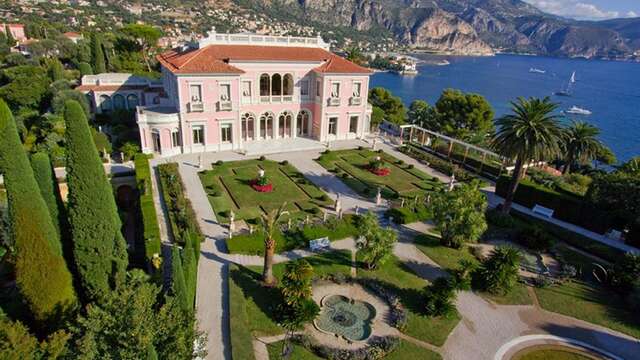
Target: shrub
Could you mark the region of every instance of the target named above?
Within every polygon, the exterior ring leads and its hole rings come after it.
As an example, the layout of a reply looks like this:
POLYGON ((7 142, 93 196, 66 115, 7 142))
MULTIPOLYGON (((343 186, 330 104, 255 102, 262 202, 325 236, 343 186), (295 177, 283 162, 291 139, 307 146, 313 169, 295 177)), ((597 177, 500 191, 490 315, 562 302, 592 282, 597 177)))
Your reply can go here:
POLYGON ((340 175, 343 179, 347 179, 349 178, 349 174, 345 173, 343 173, 340 175))
POLYGON ((414 167, 414 164, 408 164, 407 168, 410 169, 414 169, 415 165, 414 167))
POLYGON ((451 278, 445 277, 439 277, 434 280, 432 284, 428 285, 425 290, 425 313, 429 316, 433 317, 440 316, 447 316, 452 314, 455 310, 455 305, 454 305, 456 286, 455 282, 451 278))
POLYGON ((396 164, 399 165, 403 165, 404 163, 404 161, 400 159, 396 161, 396 164))
POLYGON ((330 199, 328 195, 327 194, 323 194, 317 198, 319 199, 317 200, 320 200, 324 202, 329 201, 330 199))
POLYGON ((548 250, 553 244, 553 239, 551 235, 541 226, 536 224, 532 224, 521 228, 518 232, 516 236, 517 241, 521 244, 528 248, 535 250, 540 251, 548 250))
POLYGON ((500 246, 495 248, 474 274, 474 286, 494 294, 506 294, 511 290, 517 281, 518 277, 518 272, 520 261, 520 253, 516 248, 509 246, 500 246))
POLYGON ((289 164, 288 160, 282 160, 284 161, 280 162, 281 165, 286 166, 289 164))
POLYGON ((626 296, 631 293, 636 286, 640 283, 640 255, 637 255, 628 253, 614 264, 611 276, 611 283, 615 290, 626 296))
POLYGON ((323 153, 323 154, 327 154, 331 153, 331 150, 330 149, 326 149, 323 153))
POLYGON ((485 214, 487 222, 495 226, 502 228, 506 228, 510 229, 516 226, 516 222, 514 218, 509 214, 505 214, 498 209, 489 209, 485 214))
POLYGON ((215 162, 215 165, 219 166, 223 165, 224 161, 223 163, 223 160, 219 160, 215 162))
POLYGON ((363 146, 358 146, 357 149, 359 150, 363 150, 364 149, 363 146))
POLYGON ((382 154, 384 152, 382 151, 384 150, 381 149, 377 150, 377 152, 378 153, 382 154))
POLYGON ((151 260, 156 256, 161 256, 161 245, 160 232, 152 191, 151 169, 150 169, 147 156, 140 153, 134 156, 134 161, 136 172, 136 180, 139 196, 139 206, 142 219, 145 256, 148 263, 152 264, 151 260))
POLYGON ((259 157, 260 162, 261 161, 265 161, 266 159, 267 158, 263 155, 259 157))
POLYGON ((487 200, 485 195, 479 191, 479 185, 476 181, 470 184, 463 184, 456 187, 451 191, 439 194, 435 198, 432 204, 435 222, 442 235, 441 240, 445 246, 457 248, 461 247, 464 242, 476 242, 487 228, 487 226, 484 213, 487 207, 487 200))
POLYGON ((321 211, 318 207, 314 207, 310 209, 310 213, 311 213, 315 215, 319 215, 321 212, 321 211))

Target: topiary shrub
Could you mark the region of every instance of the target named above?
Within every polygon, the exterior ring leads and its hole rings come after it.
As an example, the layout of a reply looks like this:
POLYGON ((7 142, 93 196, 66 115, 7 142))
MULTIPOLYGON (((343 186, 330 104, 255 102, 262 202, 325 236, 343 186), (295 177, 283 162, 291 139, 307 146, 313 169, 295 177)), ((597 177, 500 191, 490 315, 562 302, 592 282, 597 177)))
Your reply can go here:
POLYGON ((321 211, 318 207, 314 207, 310 209, 310 213, 311 213, 315 215, 319 215, 321 212, 321 211))
POLYGON ((280 162, 281 165, 286 166, 289 164, 288 160, 282 160, 284 161, 280 162))
POLYGON ((358 146, 357 150, 358 149, 359 150, 363 150, 364 149, 363 146, 358 146))
POLYGON ((223 163, 223 160, 219 160, 215 162, 215 165, 219 166, 223 165, 224 161, 223 163))
POLYGON ((382 149, 378 149, 377 152, 377 153, 381 153, 379 154, 383 153, 383 150, 382 149))
POLYGON ((319 195, 318 200, 325 201, 329 201, 330 199, 328 195, 324 194, 320 196, 319 195))
POLYGON ((544 251, 549 249, 553 244, 553 239, 551 235, 541 226, 536 224, 532 224, 524 227, 518 231, 516 239, 519 243, 530 249, 540 251, 544 251))
POLYGON ((349 178, 349 174, 345 173, 342 173, 341 176, 343 179, 347 179, 349 178))
POLYGON ((259 157, 260 162, 261 161, 265 161, 266 159, 267 158, 263 155, 259 157))
POLYGON ((413 169, 415 166, 412 164, 408 164, 407 168, 409 169, 413 169))
POLYGON ((400 159, 396 161, 396 164, 399 165, 403 165, 404 163, 404 161, 400 159))

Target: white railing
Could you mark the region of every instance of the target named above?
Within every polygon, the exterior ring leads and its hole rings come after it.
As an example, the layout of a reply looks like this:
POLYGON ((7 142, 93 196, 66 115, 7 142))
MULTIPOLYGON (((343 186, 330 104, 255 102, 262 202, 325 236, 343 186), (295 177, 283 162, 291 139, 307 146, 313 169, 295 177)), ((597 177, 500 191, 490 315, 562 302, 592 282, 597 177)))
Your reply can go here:
POLYGON ((218 111, 231 111, 232 109, 232 102, 230 101, 219 101, 218 104, 218 111))
POLYGON ((328 106, 339 106, 341 102, 339 97, 330 97, 328 100, 328 106))
POLYGON ((362 99, 359 97, 351 97, 349 100, 350 105, 353 106, 358 106, 362 104, 362 99))
POLYGON ((189 112, 203 112, 204 110, 204 103, 200 102, 189 102, 188 107, 189 112))
POLYGON ((330 44, 326 43, 320 36, 314 37, 302 37, 280 36, 275 36, 251 34, 232 34, 228 33, 224 34, 218 34, 213 30, 209 32, 207 37, 199 40, 197 45, 201 48, 210 45, 223 44, 246 45, 286 46, 299 47, 318 47, 329 51, 330 44))

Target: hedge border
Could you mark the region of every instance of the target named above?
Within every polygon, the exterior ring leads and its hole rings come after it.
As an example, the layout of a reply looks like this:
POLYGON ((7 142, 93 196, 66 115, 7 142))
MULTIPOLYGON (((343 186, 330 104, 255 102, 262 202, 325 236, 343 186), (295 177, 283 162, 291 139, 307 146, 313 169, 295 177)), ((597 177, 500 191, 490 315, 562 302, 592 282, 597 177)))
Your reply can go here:
POLYGON ((139 207, 142 220, 145 254, 147 261, 151 260, 155 254, 161 255, 161 243, 160 230, 155 206, 153 198, 153 194, 151 176, 151 169, 149 165, 149 156, 140 153, 135 155, 134 159, 136 184, 139 195, 139 207))

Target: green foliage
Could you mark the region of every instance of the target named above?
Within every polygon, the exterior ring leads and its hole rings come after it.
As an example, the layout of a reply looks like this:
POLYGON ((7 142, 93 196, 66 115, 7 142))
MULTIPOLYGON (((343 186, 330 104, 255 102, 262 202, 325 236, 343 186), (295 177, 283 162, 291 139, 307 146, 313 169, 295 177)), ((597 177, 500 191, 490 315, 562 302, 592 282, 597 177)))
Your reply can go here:
POLYGON ((88 75, 93 75, 93 70, 90 64, 86 62, 82 62, 78 64, 78 69, 80 72, 81 76, 88 75))
POLYGON ((90 114, 90 107, 87 99, 85 95, 80 92, 76 90, 67 89, 56 92, 53 98, 51 103, 53 110, 56 114, 63 114, 65 109, 65 105, 68 100, 74 100, 80 104, 84 113, 87 118, 90 114))
POLYGON ((611 282, 615 289, 623 295, 629 295, 636 287, 640 285, 640 255, 628 253, 617 261, 614 265, 612 273, 611 282))
POLYGON ((427 315, 432 317, 441 316, 448 316, 456 312, 456 308, 454 303, 456 294, 456 284, 450 277, 438 277, 429 285, 425 288, 425 311, 427 315))
POLYGON ((439 231, 441 232, 443 245, 456 248, 460 248, 466 242, 476 242, 487 228, 486 220, 484 213, 487 207, 487 200, 485 195, 479 191, 479 182, 473 182, 468 184, 461 184, 457 186, 451 191, 438 194, 434 199, 432 205, 435 222, 439 231))
POLYGON ((149 61, 149 52, 156 47, 159 39, 162 35, 162 31, 150 25, 142 24, 128 24, 122 29, 122 33, 134 40, 140 48, 141 55, 146 63, 148 71, 152 71, 149 61))
MULTIPOLYGON (((136 154, 134 158, 136 173, 136 180, 138 192, 140 197, 139 204, 142 218, 144 242, 145 246, 145 253, 147 261, 151 261, 155 256, 161 256, 161 247, 160 232, 152 191, 151 171, 149 165, 147 156, 143 154, 136 154)), ((160 268, 155 268, 155 270, 160 270, 160 268)))
POLYGON ((61 62, 57 59, 54 59, 49 62, 49 66, 48 70, 51 81, 56 81, 65 79, 64 78, 64 68, 61 62))
POLYGON ((435 117, 436 116, 435 109, 430 106, 426 101, 420 100, 414 100, 410 105, 408 113, 408 119, 410 123, 428 127, 429 129, 435 117))
POLYGON ((305 259, 300 259, 287 263, 281 282, 281 289, 284 301, 281 307, 282 321, 283 325, 287 330, 292 331, 298 330, 302 328, 304 324, 313 320, 319 312, 319 306, 311 299, 312 289, 312 282, 314 275, 313 267, 305 259))
POLYGON ((67 148, 67 180, 69 189, 68 202, 68 211, 74 247, 74 258, 84 296, 89 299, 99 299, 123 281, 128 262, 125 242, 120 230, 121 224, 111 186, 107 178, 101 161, 92 138, 90 129, 80 103, 71 100, 67 102, 64 116, 67 130, 65 136, 67 148))
POLYGON ((74 306, 76 301, 71 276, 59 251, 50 244, 55 241, 59 243, 58 235, 52 221, 45 202, 42 197, 26 154, 22 150, 12 114, 4 101, 0 100, 0 171, 3 175, 8 199, 9 216, 16 254, 15 267, 17 284, 30 309, 33 316, 39 322, 52 321, 54 317, 62 316, 74 306))
POLYGON ((406 109, 402 101, 399 97, 393 96, 387 89, 379 87, 370 89, 368 101, 373 106, 374 112, 377 107, 384 112, 384 119, 395 124, 404 124, 406 116, 406 109))
POLYGON ((184 270, 182 266, 181 253, 180 249, 176 246, 173 246, 171 254, 171 265, 172 269, 171 280, 171 289, 172 295, 176 297, 183 311, 187 312, 192 311, 193 307, 189 300, 189 291, 187 287, 184 270))
POLYGON ((187 293, 187 300, 192 307, 195 303, 197 284, 197 255, 199 255, 199 249, 197 253, 194 248, 195 238, 195 237, 189 235, 187 238, 187 242, 182 254, 182 262, 187 293))
POLYGON ((5 100, 12 110, 17 111, 23 109, 39 109, 43 103, 45 99, 50 81, 45 70, 41 66, 21 65, 3 70, 1 82, 4 85, 0 87, 0 98, 5 100))
POLYGON ((552 237, 545 229, 545 228, 537 224, 532 224, 527 226, 526 226, 519 229, 517 235, 516 233, 518 243, 519 243, 530 249, 538 251, 543 251, 548 250, 552 246, 554 242, 552 237))
POLYGON ((618 168, 618 171, 623 173, 626 174, 640 176, 640 156, 636 156, 623 164, 618 168))
POLYGON ((564 136, 563 131, 559 124, 559 117, 553 113, 558 105, 551 102, 550 98, 539 99, 535 98, 525 99, 521 97, 516 101, 512 102, 512 113, 501 118, 496 121, 497 131, 491 142, 493 149, 508 159, 515 159, 515 166, 511 181, 505 195, 506 200, 503 206, 503 212, 509 212, 514 195, 522 174, 524 163, 532 161, 554 160, 561 152, 561 142, 564 136))
POLYGON ((506 294, 512 290, 518 279, 518 272, 520 261, 520 253, 516 248, 509 246, 498 246, 493 250, 489 256, 481 265, 477 272, 475 281, 478 287, 492 294, 506 294))
POLYGON ((147 359, 150 347, 155 347, 159 359, 190 359, 205 355, 202 348, 204 337, 196 330, 194 315, 190 312, 183 311, 174 298, 159 296, 160 288, 148 280, 139 269, 129 274, 125 283, 115 291, 108 292, 102 301, 90 304, 71 327, 74 338, 72 352, 77 359, 147 359), (194 344, 200 345, 194 350, 194 344))
POLYGON ((59 237, 49 239, 52 247, 58 254, 62 254, 62 247, 60 241, 64 230, 66 232, 67 229, 62 227, 66 224, 66 210, 57 186, 57 180, 52 168, 49 156, 45 153, 37 153, 31 156, 31 164, 34 176, 40 190, 40 193, 47 206, 52 222, 59 237))
POLYGON ((70 335, 64 331, 59 330, 49 335, 46 340, 40 341, 33 335, 29 333, 28 328, 20 322, 16 322, 9 320, 4 314, 0 314, 0 346, 2 359, 9 360, 38 359, 57 359, 65 355, 67 349, 67 345, 70 335))
POLYGON ((571 171, 571 167, 575 164, 586 164, 597 158, 599 154, 607 153, 602 149, 605 147, 597 138, 600 133, 598 128, 586 122, 573 120, 569 127, 564 130, 565 134, 563 147, 565 153, 563 173, 567 173, 571 171))
POLYGON ((359 235, 362 240, 357 243, 358 250, 362 256, 362 258, 368 269, 374 269, 383 264, 391 257, 394 245, 397 241, 397 233, 393 230, 389 228, 385 229, 381 228, 375 214, 368 212, 361 219, 358 225, 359 235))
POLYGON ((100 35, 96 33, 94 33, 91 38, 91 46, 92 54, 93 68, 96 74, 98 74, 106 72, 106 68, 105 57, 102 43, 102 39, 100 35))
POLYGON ((429 122, 427 127, 436 131, 462 140, 469 141, 474 139, 481 139, 492 133, 494 128, 493 121, 494 112, 491 106, 483 96, 476 94, 466 94, 458 90, 450 89, 445 89, 434 106, 438 115, 429 122))
POLYGON ((614 221, 614 225, 620 229, 631 225, 633 221, 640 217, 640 176, 622 171, 616 171, 611 173, 595 176, 587 191, 586 198, 589 203, 595 208, 601 211, 614 221))
POLYGON ((132 159, 136 153, 140 152, 140 147, 136 143, 130 142, 126 142, 120 147, 119 151, 123 153, 124 157, 123 161, 128 161, 132 159))
POLYGON ((5 25, 4 33, 6 38, 6 42, 9 47, 15 47, 17 42, 10 30, 8 25, 5 25))

